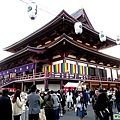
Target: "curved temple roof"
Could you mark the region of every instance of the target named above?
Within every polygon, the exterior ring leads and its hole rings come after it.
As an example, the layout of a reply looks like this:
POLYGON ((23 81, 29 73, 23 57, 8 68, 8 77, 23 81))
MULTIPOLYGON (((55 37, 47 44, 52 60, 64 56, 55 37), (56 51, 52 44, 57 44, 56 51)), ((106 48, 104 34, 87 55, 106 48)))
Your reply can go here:
MULTIPOLYGON (((96 31, 95 31, 86 14, 84 9, 81 9, 79 10, 71 15, 70 15, 64 10, 61 11, 55 18, 45 25, 36 31, 26 37, 19 41, 3 49, 6 51, 10 51, 8 52, 14 51, 14 49, 18 49, 20 50, 22 46, 26 47, 29 43, 29 42, 33 41, 32 42, 38 37, 44 37, 47 33, 47 31, 49 31, 55 28, 53 27, 56 26, 60 23, 60 21, 67 21, 71 23, 73 26, 75 22, 79 20, 82 22, 83 22, 83 28, 84 28, 89 31, 95 36, 97 36, 100 34, 96 31)), ((115 40, 111 39, 112 38, 107 37, 107 41, 111 42, 111 43, 109 47, 116 45, 116 44, 115 40)), ((64 22, 60 25, 63 26, 61 25, 65 23, 64 22)))
POLYGON ((7 58, 1 61, 0 62, 0 66, 4 65, 3 64, 3 63, 7 63, 7 61, 9 61, 13 59, 16 59, 17 60, 19 56, 25 55, 27 54, 24 54, 28 52, 32 54, 33 52, 38 54, 42 54, 44 57, 44 53, 49 51, 51 54, 52 57, 53 55, 53 54, 56 50, 60 50, 62 49, 64 45, 63 44, 65 41, 65 46, 68 46, 69 48, 66 47, 66 50, 71 50, 69 49, 76 51, 76 55, 80 54, 78 53, 85 54, 87 55, 85 56, 90 56, 92 60, 92 58, 98 59, 102 61, 102 60, 106 62, 109 63, 114 63, 114 66, 115 64, 118 68, 119 67, 120 61, 120 59, 115 57, 113 57, 109 55, 107 55, 103 53, 99 52, 93 48, 91 46, 91 48, 88 46, 86 46, 82 44, 78 44, 78 42, 74 40, 70 37, 65 34, 62 34, 62 35, 52 42, 48 44, 43 47, 38 48, 34 47, 28 46, 7 58), (104 60, 103 59, 104 57, 104 60))

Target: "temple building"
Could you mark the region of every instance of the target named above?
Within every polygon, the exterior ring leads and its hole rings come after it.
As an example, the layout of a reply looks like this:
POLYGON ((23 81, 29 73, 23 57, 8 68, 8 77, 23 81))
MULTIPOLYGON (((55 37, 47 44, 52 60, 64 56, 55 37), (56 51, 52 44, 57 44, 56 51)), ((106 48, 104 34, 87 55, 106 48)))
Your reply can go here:
POLYGON ((88 18, 86 13, 84 9, 79 9, 79 10, 70 15, 64 9, 53 19, 45 25, 31 34, 27 36, 21 40, 3 49, 9 52, 14 53, 14 54, 0 61, 0 87, 3 88, 5 87, 10 88, 17 88, 21 89, 25 91, 29 89, 32 84, 36 84, 39 89, 43 90, 46 88, 57 90, 61 88, 68 82, 72 82, 77 83, 83 81, 85 86, 91 89, 97 87, 101 86, 104 88, 118 86, 120 85, 120 59, 103 53, 98 51, 100 50, 112 47, 117 45, 116 40, 109 38, 111 37, 106 36, 106 41, 101 42, 99 36, 99 32, 96 31, 88 18), (74 24, 79 21, 82 23, 82 30, 83 30, 81 34, 76 34, 74 28, 74 24))

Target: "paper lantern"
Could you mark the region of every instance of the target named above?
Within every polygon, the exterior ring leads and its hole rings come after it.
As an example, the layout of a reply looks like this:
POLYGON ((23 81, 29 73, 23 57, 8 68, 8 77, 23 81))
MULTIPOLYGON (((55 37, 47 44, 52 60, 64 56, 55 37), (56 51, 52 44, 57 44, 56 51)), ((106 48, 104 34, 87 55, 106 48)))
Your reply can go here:
POLYGON ((102 42, 106 41, 106 37, 103 32, 102 30, 99 34, 100 41, 102 42))
POLYGON ((117 45, 120 45, 120 40, 119 36, 117 36, 117 40, 116 41, 117 45))
POLYGON ((74 25, 75 33, 77 34, 81 34, 83 30, 82 29, 82 23, 80 22, 76 22, 74 25))
POLYGON ((29 17, 31 20, 35 20, 35 19, 37 16, 37 6, 35 2, 31 2, 28 7, 28 10, 27 10, 29 17))

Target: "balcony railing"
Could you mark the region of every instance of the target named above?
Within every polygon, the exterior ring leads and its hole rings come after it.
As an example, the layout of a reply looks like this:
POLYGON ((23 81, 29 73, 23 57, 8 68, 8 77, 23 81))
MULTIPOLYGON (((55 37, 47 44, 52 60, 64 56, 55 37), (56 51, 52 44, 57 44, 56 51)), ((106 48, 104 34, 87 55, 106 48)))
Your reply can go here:
POLYGON ((64 73, 58 73, 60 74, 56 73, 58 74, 54 73, 48 73, 44 74, 43 72, 38 72, 40 73, 33 74, 29 74, 22 76, 17 76, 13 78, 8 78, 4 80, 0 80, 0 86, 6 85, 13 82, 20 82, 25 81, 23 82, 33 80, 38 80, 46 78, 53 79, 57 79, 72 80, 87 81, 94 81, 99 82, 97 81, 101 82, 99 81, 104 82, 120 82, 120 79, 113 79, 105 77, 91 76, 75 74, 73 75, 74 74, 64 73))

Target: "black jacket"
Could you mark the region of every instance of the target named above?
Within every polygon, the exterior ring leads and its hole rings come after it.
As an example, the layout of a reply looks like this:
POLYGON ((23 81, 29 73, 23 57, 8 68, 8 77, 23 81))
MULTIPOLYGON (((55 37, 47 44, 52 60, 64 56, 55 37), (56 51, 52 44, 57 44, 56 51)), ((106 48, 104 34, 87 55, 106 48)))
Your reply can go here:
POLYGON ((1 97, 0 98, 0 120, 12 120, 12 108, 10 98, 7 96, 3 96, 1 97))
POLYGON ((116 103, 120 103, 120 91, 116 91, 116 101, 115 99, 116 103))
POLYGON ((107 96, 104 92, 100 94, 99 93, 96 103, 97 106, 96 107, 98 111, 101 111, 108 107, 108 100, 107 96))

